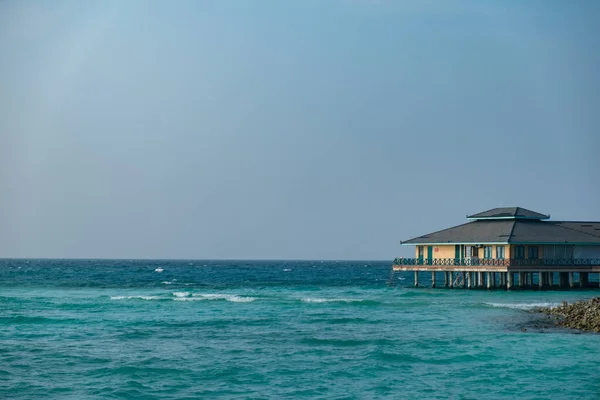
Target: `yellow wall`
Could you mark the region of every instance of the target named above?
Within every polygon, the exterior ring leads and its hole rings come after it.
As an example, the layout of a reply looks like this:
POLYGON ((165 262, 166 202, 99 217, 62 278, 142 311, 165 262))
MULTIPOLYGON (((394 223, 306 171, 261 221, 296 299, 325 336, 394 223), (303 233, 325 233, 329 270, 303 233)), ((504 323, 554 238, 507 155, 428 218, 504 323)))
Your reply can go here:
MULTIPOLYGON (((433 245, 433 259, 455 259, 455 244, 451 245, 433 245)), ((497 246, 504 246, 504 255, 505 259, 510 259, 512 254, 514 254, 514 249, 515 245, 490 245, 492 248, 492 258, 497 259, 497 246)), ((538 259, 543 259, 543 245, 537 245, 538 249, 538 259)), ((427 260, 427 251, 428 245, 423 245, 423 258, 427 260)), ((484 249, 481 247, 478 251, 479 258, 484 258, 484 249)), ((525 259, 528 259, 528 249, 529 245, 524 245, 525 249, 525 259)), ((418 250, 419 246, 415 246, 415 258, 419 257, 418 250)))
MULTIPOLYGON (((451 258, 455 258, 455 245, 433 245, 433 259, 451 258)), ((424 244, 423 249, 423 259, 427 259, 428 246, 424 244)), ((419 258, 419 246, 416 246, 415 251, 415 258, 419 258)))
MULTIPOLYGON (((433 259, 454 259, 456 254, 455 251, 455 244, 450 245, 433 245, 433 259)), ((497 257, 496 250, 497 246, 503 246, 505 254, 504 255, 506 259, 510 258, 511 250, 511 245, 489 245, 492 246, 492 258, 496 259, 497 257)), ((423 258, 427 260, 427 249, 428 245, 423 245, 423 258)), ((480 248, 478 251, 479 258, 484 258, 484 249, 480 248)), ((419 258, 419 246, 415 246, 415 258, 419 258)), ((539 257, 542 257, 541 250, 542 252, 541 246, 539 246, 539 257)), ((528 249, 525 249, 527 254, 528 249)))
POLYGON ((447 258, 445 259, 451 258, 455 258, 455 245, 441 245, 439 246, 434 246, 433 251, 433 257, 438 259, 443 258, 447 258))

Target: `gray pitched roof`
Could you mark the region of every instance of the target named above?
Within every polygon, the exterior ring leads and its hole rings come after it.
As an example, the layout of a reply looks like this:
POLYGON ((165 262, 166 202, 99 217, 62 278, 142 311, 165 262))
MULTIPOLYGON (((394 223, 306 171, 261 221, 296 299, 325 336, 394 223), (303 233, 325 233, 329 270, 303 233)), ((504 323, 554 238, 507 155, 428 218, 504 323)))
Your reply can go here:
POLYGON ((549 219, 550 216, 533 211, 520 207, 505 207, 503 208, 496 208, 475 214, 467 216, 467 218, 472 219, 542 219, 549 219))
POLYGON ((402 242, 402 244, 449 244, 472 243, 482 244, 489 243, 534 243, 581 244, 600 245, 600 222, 552 221, 542 221, 534 219, 482 219, 432 233, 402 242))

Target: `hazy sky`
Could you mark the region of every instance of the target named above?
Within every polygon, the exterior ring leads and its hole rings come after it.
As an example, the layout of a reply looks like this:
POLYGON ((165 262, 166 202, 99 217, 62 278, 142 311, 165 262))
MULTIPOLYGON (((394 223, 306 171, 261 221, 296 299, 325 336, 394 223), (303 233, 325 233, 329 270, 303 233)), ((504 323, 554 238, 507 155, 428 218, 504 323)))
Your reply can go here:
POLYGON ((465 215, 499 206, 521 206, 552 215, 553 219, 600 220, 600 1, 586 1, 304 0, 292 1, 30 1, 0 0, 0 257, 386 259, 413 253, 411 248, 400 247, 399 241, 464 222, 465 215))

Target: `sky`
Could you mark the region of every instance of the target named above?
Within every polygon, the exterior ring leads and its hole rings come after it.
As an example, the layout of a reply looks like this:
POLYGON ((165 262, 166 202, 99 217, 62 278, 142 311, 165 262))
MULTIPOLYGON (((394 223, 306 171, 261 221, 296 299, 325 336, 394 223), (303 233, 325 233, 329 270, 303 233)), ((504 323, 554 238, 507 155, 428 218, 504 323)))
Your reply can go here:
POLYGON ((414 253, 399 241, 466 222, 465 215, 501 206, 520 206, 551 215, 554 220, 600 220, 600 3, 596 1, 442 0, 152 1, 30 1, 4 0, 0 2, 0 257, 64 258, 293 259, 389 260, 414 253))

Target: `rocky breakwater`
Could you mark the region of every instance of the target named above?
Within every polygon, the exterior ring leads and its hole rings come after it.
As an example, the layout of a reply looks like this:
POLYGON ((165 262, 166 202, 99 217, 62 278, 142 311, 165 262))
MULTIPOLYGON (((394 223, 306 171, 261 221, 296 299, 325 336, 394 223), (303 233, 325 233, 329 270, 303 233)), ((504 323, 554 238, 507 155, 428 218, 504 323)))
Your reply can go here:
POLYGON ((587 331, 600 332, 600 296, 586 301, 580 301, 570 304, 564 302, 559 306, 551 308, 542 308, 535 310, 555 318, 555 324, 562 327, 587 331))

